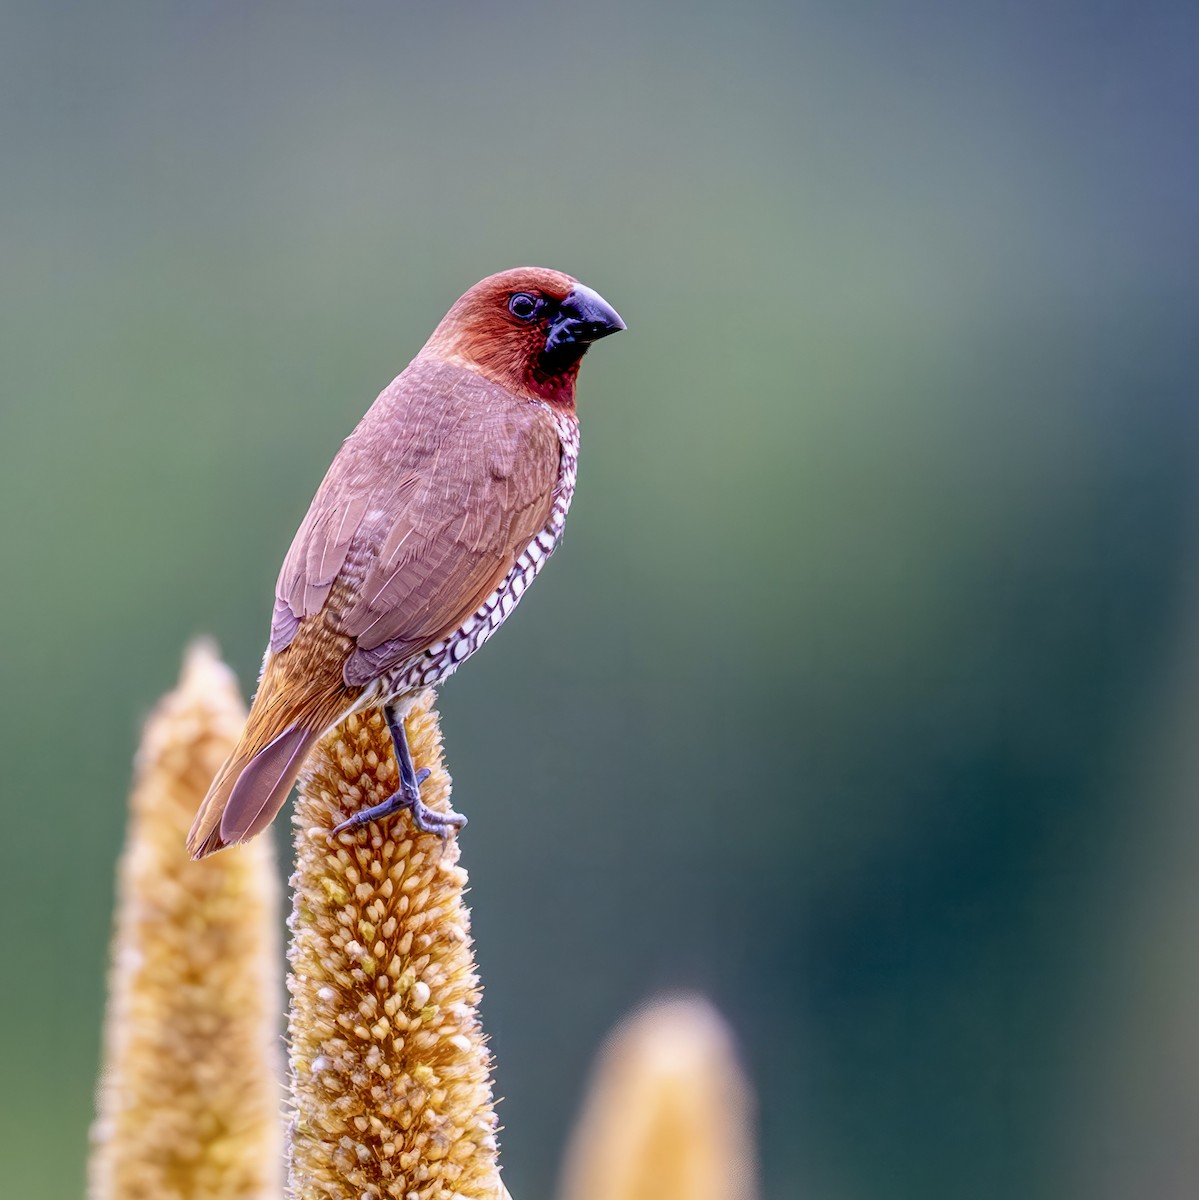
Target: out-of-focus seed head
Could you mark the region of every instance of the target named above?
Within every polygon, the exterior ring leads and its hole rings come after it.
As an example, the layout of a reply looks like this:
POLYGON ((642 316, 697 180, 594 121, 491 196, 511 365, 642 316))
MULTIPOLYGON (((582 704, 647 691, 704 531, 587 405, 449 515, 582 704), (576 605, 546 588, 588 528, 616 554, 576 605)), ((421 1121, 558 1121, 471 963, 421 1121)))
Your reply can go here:
POLYGON ((711 1005, 696 996, 657 1002, 631 1017, 613 1033, 601 1054, 580 1121, 573 1136, 564 1174, 561 1200, 752 1200, 756 1187, 750 1095, 727 1025, 711 1005))
POLYGON ((119 868, 117 917, 110 975, 103 1071, 89 1173, 89 1200, 274 1200, 282 1185, 281 1064, 279 1050, 278 888, 269 838, 236 849, 214 861, 192 862, 184 842, 196 806, 240 733, 246 713, 233 676, 207 643, 199 643, 188 652, 179 686, 163 700, 147 724, 139 752, 126 841, 119 868))

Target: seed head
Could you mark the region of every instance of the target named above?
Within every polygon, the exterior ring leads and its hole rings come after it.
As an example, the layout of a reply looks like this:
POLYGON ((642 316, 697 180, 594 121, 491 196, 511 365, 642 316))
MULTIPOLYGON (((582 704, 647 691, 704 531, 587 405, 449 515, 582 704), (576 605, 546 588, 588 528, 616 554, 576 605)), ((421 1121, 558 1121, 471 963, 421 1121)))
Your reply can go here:
POLYGON ((703 999, 689 997, 655 1003, 629 1019, 613 1033, 603 1051, 567 1158, 561 1194, 564 1200, 750 1200, 756 1193, 749 1090, 737 1060, 729 1030, 720 1015, 703 999))
POLYGON ((281 1066, 278 1045, 278 890, 269 838, 203 863, 191 862, 184 843, 190 820, 211 779, 239 736, 246 714, 232 674, 205 643, 190 648, 177 689, 164 698, 148 722, 139 749, 126 843, 119 866, 117 919, 110 973, 103 1065, 89 1174, 89 1200, 271 1200, 280 1193, 282 1171, 281 1066))
MULTIPOLYGON (((477 1013, 481 989, 475 971, 457 842, 414 830, 407 813, 330 838, 329 830, 356 808, 381 802, 396 789, 399 775, 382 713, 374 709, 348 719, 316 748, 301 778, 295 817, 296 864, 290 950, 290 1066, 292 1111, 288 1194, 296 1200, 495 1200, 501 1193, 488 1051, 477 1013)), ((428 691, 409 709, 405 724, 415 766, 432 772, 421 786, 423 801, 437 811, 449 810, 450 780, 442 764, 439 727, 428 691)))

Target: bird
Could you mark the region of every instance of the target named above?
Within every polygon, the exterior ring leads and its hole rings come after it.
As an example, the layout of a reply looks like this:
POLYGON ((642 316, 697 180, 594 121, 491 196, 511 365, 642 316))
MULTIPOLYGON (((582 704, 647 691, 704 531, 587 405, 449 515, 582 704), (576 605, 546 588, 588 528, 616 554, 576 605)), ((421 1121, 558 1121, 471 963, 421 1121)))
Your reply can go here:
POLYGON ((330 832, 337 833, 408 810, 417 829, 446 836, 466 823, 459 813, 434 811, 421 803, 420 786, 429 772, 415 770, 404 732, 404 713, 417 694, 444 681, 492 635, 514 609, 561 539, 576 482, 579 434, 574 393, 581 360, 592 343, 627 328, 615 309, 595 291, 560 271, 527 266, 494 274, 474 285, 454 303, 410 364, 378 397, 336 454, 284 559, 276 585, 270 634, 258 686, 240 741, 215 777, 190 829, 187 846, 195 859, 251 839, 267 827, 284 804, 308 754, 325 734, 357 711, 381 707, 395 748, 400 787, 382 803, 359 810, 330 832))

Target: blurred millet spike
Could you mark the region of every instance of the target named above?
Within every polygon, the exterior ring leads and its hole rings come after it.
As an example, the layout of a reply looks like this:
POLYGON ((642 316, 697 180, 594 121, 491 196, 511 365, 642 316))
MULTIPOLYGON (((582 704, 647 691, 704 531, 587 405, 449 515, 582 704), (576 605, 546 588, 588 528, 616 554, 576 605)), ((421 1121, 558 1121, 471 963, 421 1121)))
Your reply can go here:
MULTIPOLYGON (((291 1124, 288 1195, 296 1200, 494 1200, 505 1195, 500 1184, 490 1059, 477 1011, 481 991, 474 964, 457 842, 415 828, 407 812, 330 836, 342 813, 375 804, 395 790, 398 770, 383 712, 373 709, 351 717, 319 743, 302 774, 294 817, 296 861, 289 955, 291 1124)), ((432 691, 417 695, 404 719, 415 766, 431 772, 422 786, 424 801, 434 812, 449 812, 450 779, 444 769, 432 691)))
POLYGON ((611 1035, 601 1054, 566 1160, 560 1200, 750 1200, 757 1193, 750 1090, 737 1060, 733 1040, 725 1022, 708 1002, 695 996, 657 1002, 629 1018, 611 1035))
POLYGON ((100 1087, 89 1173, 89 1200, 274 1200, 283 1185, 282 1065, 279 1047, 278 888, 269 838, 204 865, 190 861, 184 841, 194 811, 213 775, 239 737, 246 713, 234 678, 207 643, 189 649, 178 688, 164 698, 147 723, 138 755, 125 846, 119 865, 117 910, 100 1087))

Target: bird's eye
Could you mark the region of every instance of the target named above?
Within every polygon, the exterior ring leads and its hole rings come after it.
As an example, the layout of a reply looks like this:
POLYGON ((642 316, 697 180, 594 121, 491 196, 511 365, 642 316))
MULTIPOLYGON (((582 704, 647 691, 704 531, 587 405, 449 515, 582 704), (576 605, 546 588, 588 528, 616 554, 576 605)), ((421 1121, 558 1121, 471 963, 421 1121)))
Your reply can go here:
POLYGON ((537 313, 541 306, 541 301, 531 295, 524 293, 517 293, 511 296, 508 306, 511 313, 519 319, 526 321, 532 319, 537 313))

